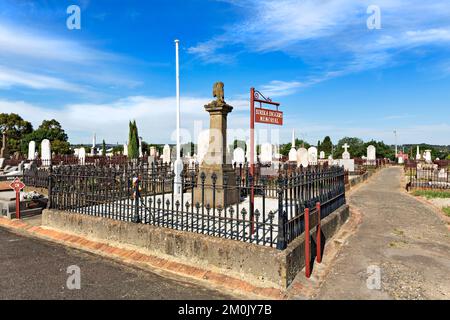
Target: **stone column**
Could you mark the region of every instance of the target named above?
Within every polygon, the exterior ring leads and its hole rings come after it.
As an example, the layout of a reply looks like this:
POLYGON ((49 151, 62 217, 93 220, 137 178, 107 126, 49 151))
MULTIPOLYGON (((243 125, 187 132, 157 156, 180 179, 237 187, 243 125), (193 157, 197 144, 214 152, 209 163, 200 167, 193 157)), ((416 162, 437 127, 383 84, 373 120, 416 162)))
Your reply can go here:
POLYGON ((7 131, 3 132, 2 141, 2 147, 0 151, 0 158, 9 158, 9 152, 7 144, 7 137, 6 132, 7 131))
POLYGON ((208 150, 199 168, 199 175, 197 179, 197 186, 194 192, 194 202, 206 205, 227 207, 226 206, 239 202, 239 196, 236 184, 236 175, 231 163, 227 163, 227 115, 234 109, 224 101, 223 87, 223 83, 219 82, 213 86, 213 94, 217 99, 204 106, 210 117, 209 143, 208 150), (215 189, 213 188, 214 180, 215 175, 215 189), (203 194, 202 198, 202 185, 204 185, 203 194))

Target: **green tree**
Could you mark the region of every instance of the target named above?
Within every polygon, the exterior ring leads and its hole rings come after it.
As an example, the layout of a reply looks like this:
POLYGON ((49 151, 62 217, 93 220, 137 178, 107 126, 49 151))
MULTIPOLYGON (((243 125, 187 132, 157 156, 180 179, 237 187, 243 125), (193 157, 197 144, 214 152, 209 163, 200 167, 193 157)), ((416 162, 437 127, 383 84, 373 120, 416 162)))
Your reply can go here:
POLYGON ((330 137, 328 136, 327 135, 321 143, 319 148, 319 152, 322 151, 324 151, 326 155, 328 155, 332 154, 333 150, 333 145, 330 137))
POLYGON ((118 146, 114 146, 112 152, 115 155, 121 154, 122 152, 122 155, 124 150, 123 145, 116 145, 118 146))
POLYGON ((395 149, 390 146, 385 144, 383 141, 378 141, 372 140, 370 141, 365 143, 364 146, 366 150, 369 145, 371 145, 375 146, 376 150, 376 157, 379 158, 387 158, 393 160, 395 159, 395 149))
MULTIPOLYGON (((22 151, 21 148, 22 140, 25 136, 33 131, 33 128, 30 122, 24 120, 17 114, 13 113, 9 114, 5 113, 0 113, 0 138, 4 131, 7 135, 7 145, 11 154, 17 151, 22 151)), ((0 146, 2 142, 2 139, 0 139, 0 146)))
POLYGON ((139 140, 138 131, 135 119, 132 123, 130 120, 129 127, 129 131, 128 152, 128 158, 131 159, 138 159, 139 157, 139 140))
MULTIPOLYGON (((287 143, 280 146, 280 153, 285 156, 288 156, 290 150, 292 145, 291 143, 287 143)), ((297 149, 303 146, 304 148, 308 149, 311 145, 305 141, 300 139, 297 139, 295 140, 296 148, 297 149)))
POLYGON ((343 147, 343 146, 346 142, 349 146, 348 150, 352 158, 356 157, 360 157, 365 156, 366 152, 363 140, 360 139, 356 137, 347 137, 340 139, 335 150, 333 156, 335 159, 340 158, 342 157, 342 153, 345 151, 343 147))
POLYGON ((27 154, 28 145, 30 141, 35 141, 37 145, 41 144, 42 140, 46 139, 50 140, 52 152, 62 155, 67 154, 71 154, 72 152, 70 145, 68 141, 68 137, 61 125, 57 120, 54 119, 50 120, 44 120, 40 126, 36 130, 29 134, 25 136, 22 140, 21 149, 23 154, 27 154))

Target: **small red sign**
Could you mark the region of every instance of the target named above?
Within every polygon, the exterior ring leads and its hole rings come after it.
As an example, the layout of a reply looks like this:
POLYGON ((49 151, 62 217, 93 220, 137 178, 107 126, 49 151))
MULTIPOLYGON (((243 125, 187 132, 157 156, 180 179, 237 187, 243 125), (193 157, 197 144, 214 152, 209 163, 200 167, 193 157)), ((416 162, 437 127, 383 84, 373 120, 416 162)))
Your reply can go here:
POLYGON ((260 123, 264 123, 278 125, 283 125, 283 112, 279 111, 261 108, 255 108, 255 122, 260 123))
POLYGON ((10 185, 11 189, 15 190, 15 192, 19 192, 23 189, 25 188, 25 184, 21 182, 19 178, 16 178, 10 185))

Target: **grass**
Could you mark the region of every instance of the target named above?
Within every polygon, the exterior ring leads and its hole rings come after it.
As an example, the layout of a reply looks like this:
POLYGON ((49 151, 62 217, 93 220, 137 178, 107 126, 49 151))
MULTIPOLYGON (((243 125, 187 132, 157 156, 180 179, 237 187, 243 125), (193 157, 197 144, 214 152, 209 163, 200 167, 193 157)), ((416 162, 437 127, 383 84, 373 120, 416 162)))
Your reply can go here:
POLYGON ((450 217, 450 207, 446 207, 442 208, 443 212, 448 216, 450 217))
POLYGON ((426 199, 435 198, 450 198, 450 191, 446 191, 428 190, 417 190, 413 191, 413 193, 414 196, 422 196, 428 198, 426 199))

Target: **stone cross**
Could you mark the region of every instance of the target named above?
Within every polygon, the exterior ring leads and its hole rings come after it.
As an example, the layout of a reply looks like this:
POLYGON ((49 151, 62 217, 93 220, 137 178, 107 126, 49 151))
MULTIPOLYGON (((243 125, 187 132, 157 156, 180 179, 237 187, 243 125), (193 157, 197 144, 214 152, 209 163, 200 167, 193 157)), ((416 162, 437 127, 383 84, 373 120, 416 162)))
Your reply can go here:
POLYGON ((345 149, 345 152, 348 152, 348 148, 351 147, 346 143, 341 147, 345 149))

